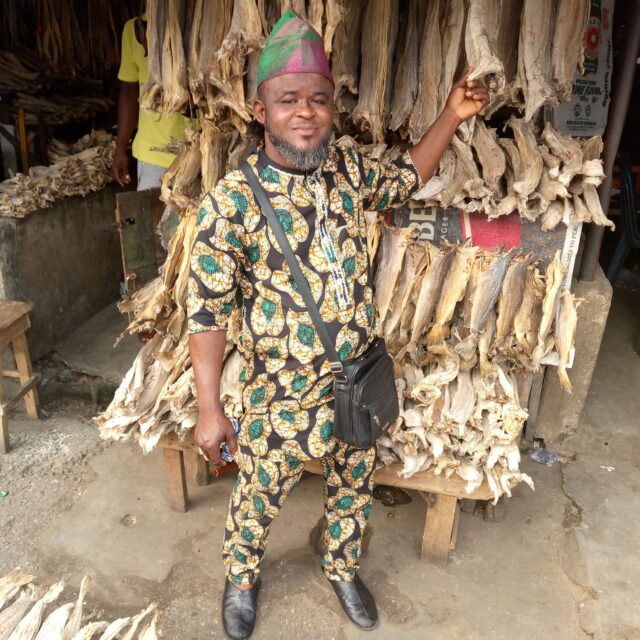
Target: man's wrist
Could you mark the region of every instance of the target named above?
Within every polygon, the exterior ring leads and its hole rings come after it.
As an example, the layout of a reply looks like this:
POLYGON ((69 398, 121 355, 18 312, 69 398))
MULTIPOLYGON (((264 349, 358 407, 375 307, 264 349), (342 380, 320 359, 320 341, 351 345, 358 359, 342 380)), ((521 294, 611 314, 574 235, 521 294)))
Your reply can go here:
POLYGON ((460 118, 454 109, 450 105, 446 105, 441 115, 446 121, 450 123, 456 130, 464 121, 464 119, 460 118))

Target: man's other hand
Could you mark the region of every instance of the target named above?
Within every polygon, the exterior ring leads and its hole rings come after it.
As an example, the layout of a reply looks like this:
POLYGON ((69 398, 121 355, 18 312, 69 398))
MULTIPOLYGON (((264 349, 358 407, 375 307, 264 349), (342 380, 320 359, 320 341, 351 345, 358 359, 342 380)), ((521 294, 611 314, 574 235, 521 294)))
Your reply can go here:
POLYGON ((220 446, 226 440, 230 452, 234 457, 237 451, 237 443, 233 426, 222 410, 209 414, 200 413, 196 426, 194 436, 195 441, 209 460, 215 464, 220 464, 221 460, 220 455, 220 446))
POLYGON ((131 178, 129 172, 129 160, 127 154, 123 152, 117 152, 114 156, 112 167, 112 173, 114 178, 119 185, 123 187, 131 183, 131 178))
POLYGON ((452 110, 460 120, 462 122, 478 114, 487 104, 489 100, 488 90, 484 83, 480 80, 468 80, 468 76, 473 68, 469 67, 463 77, 456 82, 453 86, 446 103, 446 107, 452 110))

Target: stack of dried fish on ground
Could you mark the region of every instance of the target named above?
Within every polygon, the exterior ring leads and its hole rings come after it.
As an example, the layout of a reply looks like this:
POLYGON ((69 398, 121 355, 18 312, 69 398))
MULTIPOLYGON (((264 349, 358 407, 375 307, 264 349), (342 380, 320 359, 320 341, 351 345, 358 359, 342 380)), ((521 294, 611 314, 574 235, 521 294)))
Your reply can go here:
POLYGON ((60 581, 48 588, 36 586, 33 582, 34 577, 23 572, 18 567, 0 579, 0 640, 90 640, 94 638, 98 640, 114 640, 118 638, 125 640, 158 640, 156 604, 151 604, 136 616, 120 618, 112 622, 83 620, 84 601, 89 584, 89 577, 83 578, 76 601, 60 605, 54 605, 59 599, 64 589, 64 583, 60 581))
MULTIPOLYGON (((564 273, 558 252, 542 274, 538 261, 513 249, 509 251, 485 251, 467 244, 439 246, 412 241, 412 228, 395 229, 384 226, 381 233, 375 292, 380 316, 379 328, 396 360, 396 381, 402 416, 379 441, 380 458, 385 464, 401 459, 406 477, 428 468, 448 476, 455 472, 466 481, 470 493, 486 478, 496 498, 522 480, 531 484, 529 477, 519 471, 519 438, 527 416, 526 407, 531 372, 539 371, 543 357, 556 348, 560 359, 559 373, 562 386, 571 391, 566 371, 575 334, 576 317, 574 297, 561 289, 564 273)), ((380 235, 379 222, 373 221, 369 228, 371 239, 380 235)))
POLYGON ((20 173, 13 178, 0 182, 0 216, 15 217, 24 217, 36 210, 48 207, 56 200, 68 196, 84 196, 93 191, 98 191, 112 180, 111 167, 115 146, 114 137, 104 132, 96 132, 90 136, 91 145, 76 153, 62 157, 51 166, 32 166, 28 176, 20 173))

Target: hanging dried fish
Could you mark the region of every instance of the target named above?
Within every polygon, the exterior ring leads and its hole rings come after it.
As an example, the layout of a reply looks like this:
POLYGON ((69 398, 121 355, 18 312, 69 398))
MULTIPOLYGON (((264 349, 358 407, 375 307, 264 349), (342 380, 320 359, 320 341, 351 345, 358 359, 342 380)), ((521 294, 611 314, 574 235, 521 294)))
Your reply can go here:
POLYGON ((374 143, 381 142, 384 138, 383 118, 384 110, 385 88, 387 80, 388 62, 388 51, 391 28, 391 18, 392 0, 370 0, 366 7, 363 20, 361 48, 362 54, 362 65, 359 84, 359 101, 352 115, 353 122, 363 130, 370 130, 374 143))
POLYGON ((567 101, 571 99, 574 76, 578 68, 582 69, 583 61, 583 39, 589 16, 591 5, 590 0, 560 0, 557 4, 555 28, 553 37, 552 52, 553 78, 556 91, 560 99, 567 101))
POLYGON ((559 355, 558 374, 561 386, 568 393, 572 393, 572 386, 566 371, 567 365, 569 365, 571 350, 574 344, 577 324, 577 306, 575 298, 568 290, 564 290, 560 295, 559 304, 555 327, 555 343, 559 355))
POLYGON ((465 35, 465 51, 468 64, 473 68, 468 77, 471 80, 487 78, 488 87, 496 94, 502 93, 505 86, 505 75, 502 61, 498 57, 496 51, 496 39, 498 31, 500 0, 470 0, 467 15, 465 35))
POLYGON ((552 41, 555 16, 555 0, 525 0, 521 20, 520 36, 518 54, 518 74, 524 97, 525 107, 524 121, 530 121, 542 105, 547 105, 553 107, 558 104, 552 80, 553 73, 551 59, 551 51, 549 45, 552 41))
POLYGON ((331 62, 335 88, 334 98, 337 111, 344 113, 351 113, 356 105, 355 97, 358 93, 358 67, 361 39, 362 18, 364 11, 364 0, 352 0, 345 4, 345 17, 337 26, 334 39, 331 62))
POLYGON ((438 114, 438 94, 441 76, 442 42, 440 32, 440 19, 443 4, 442 0, 431 0, 429 5, 420 47, 420 61, 418 85, 418 94, 409 121, 409 139, 414 143, 418 142, 434 122, 438 114))

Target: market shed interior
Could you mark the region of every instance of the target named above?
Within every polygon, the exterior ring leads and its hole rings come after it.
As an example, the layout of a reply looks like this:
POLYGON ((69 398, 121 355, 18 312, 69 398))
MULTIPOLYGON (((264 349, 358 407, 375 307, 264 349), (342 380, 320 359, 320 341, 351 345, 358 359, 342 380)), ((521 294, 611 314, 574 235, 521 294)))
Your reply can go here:
MULTIPOLYGON (((483 114, 459 128, 433 179, 403 209, 365 215, 380 331, 395 359, 401 417, 378 441, 378 488, 361 568, 378 598, 383 623, 373 636, 399 638, 640 638, 638 558, 630 516, 638 505, 637 387, 640 378, 638 84, 640 3, 608 0, 306 0, 163 0, 131 1, 15 0, 5 3, 0 30, 0 344, 3 348, 2 443, 0 461, 0 576, 0 638, 8 619, 49 615, 67 601, 68 623, 100 635, 108 622, 122 618, 111 637, 222 638, 219 605, 224 572, 218 557, 235 464, 212 468, 199 454, 192 438, 197 412, 187 338, 188 273, 201 196, 251 152, 261 132, 251 122, 259 55, 266 36, 287 7, 305 16, 321 34, 335 81, 335 143, 388 162, 420 138, 440 113, 453 82, 468 66, 490 86, 491 102, 483 114), (135 191, 136 159, 130 156, 132 184, 122 189, 112 179, 123 27, 145 10, 149 76, 141 86, 140 109, 187 117, 194 125, 168 149, 176 156, 157 189, 135 191), (33 306, 17 317, 7 301, 26 302, 33 306), (28 418, 30 401, 38 402, 39 420, 28 418), (23 375, 24 343, 31 369, 23 375)), ((264 571, 263 618, 255 637, 360 638, 333 604, 316 563, 321 530, 321 482, 311 465, 273 529, 264 571)), ((230 330, 221 391, 228 415, 242 415, 239 312, 230 330)), ((346 248, 341 268, 360 270, 362 258, 346 248)))

